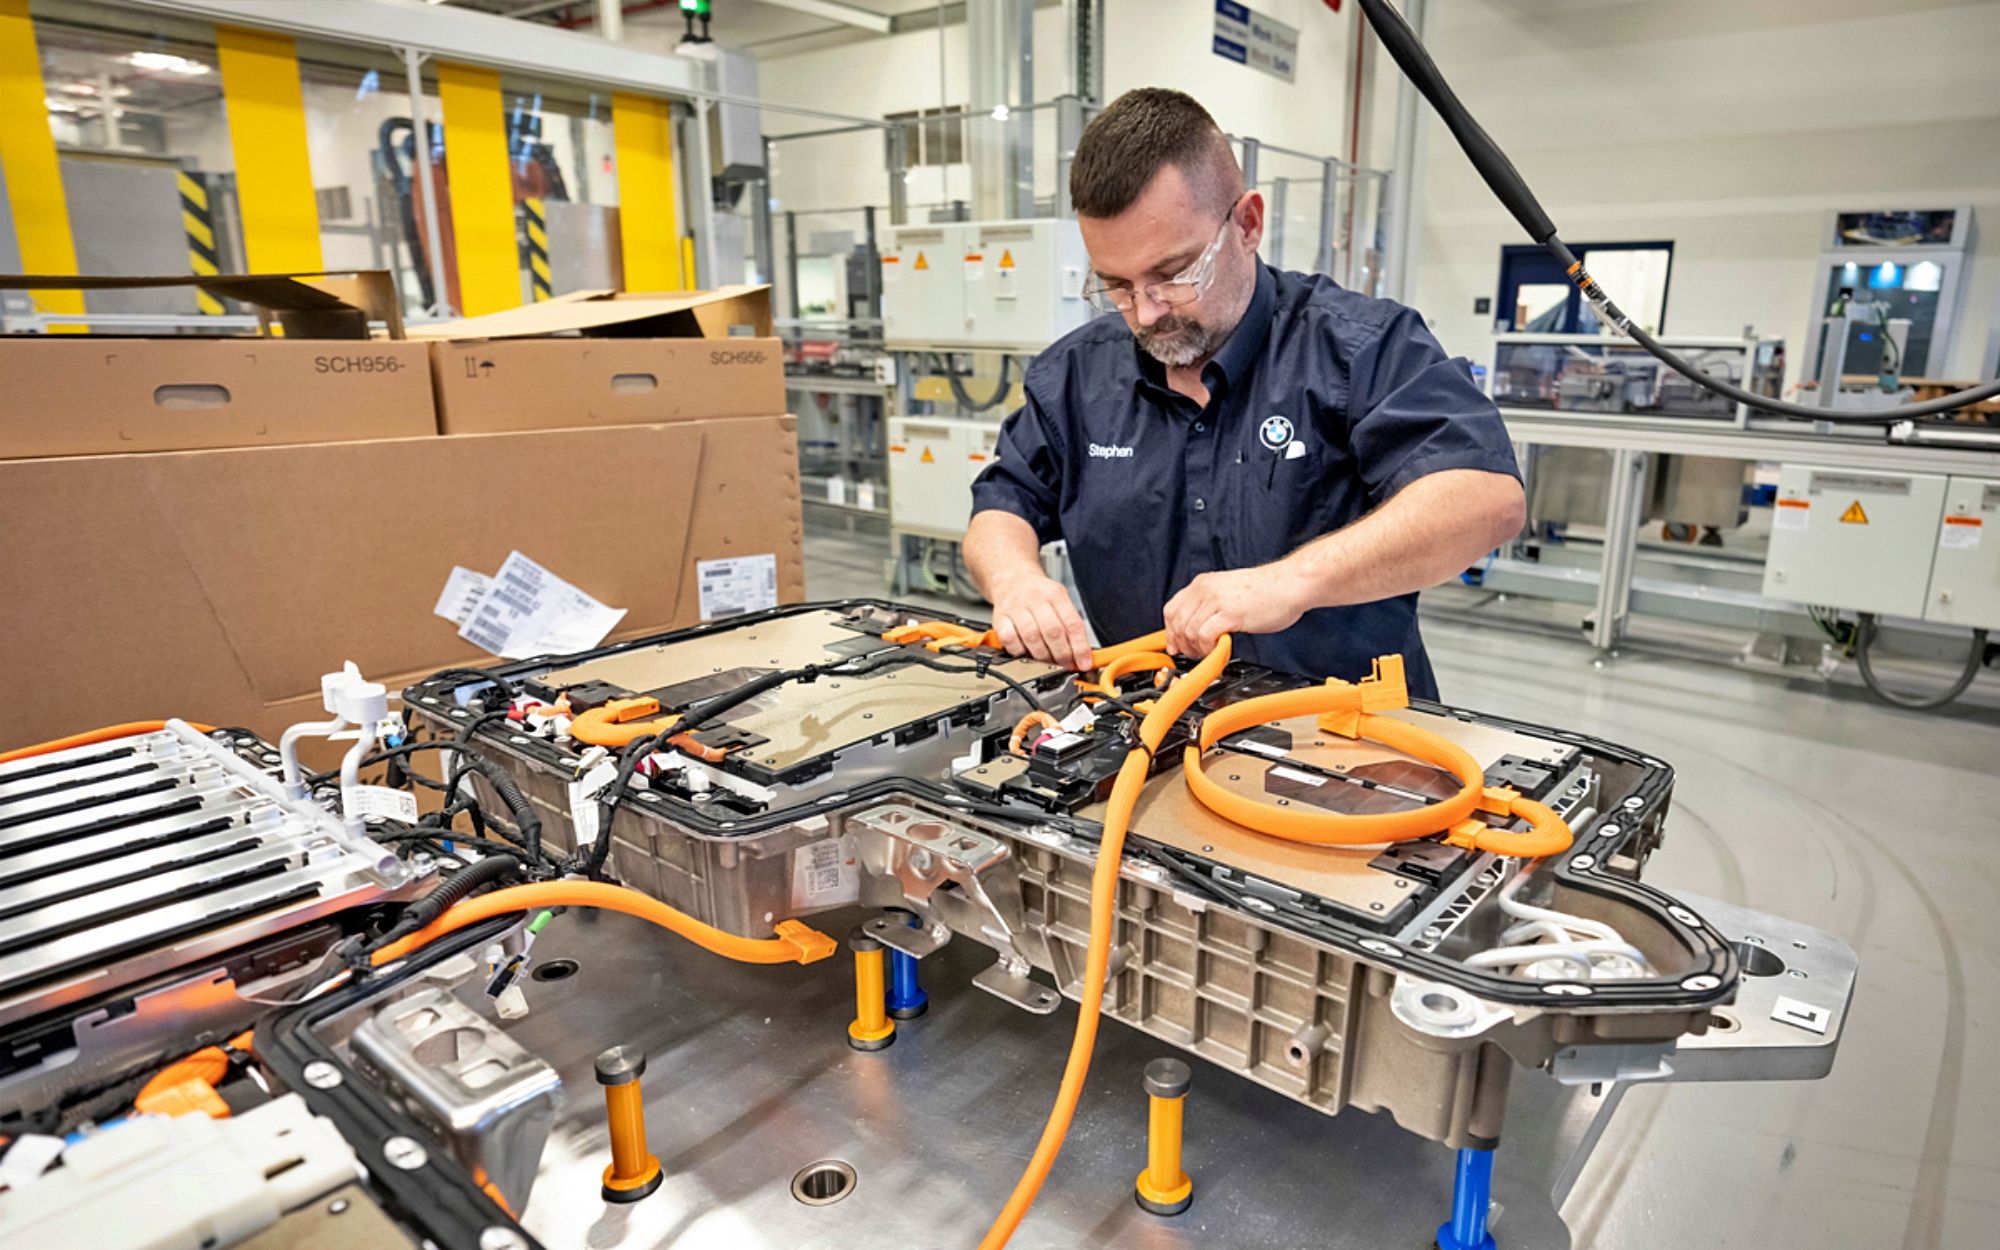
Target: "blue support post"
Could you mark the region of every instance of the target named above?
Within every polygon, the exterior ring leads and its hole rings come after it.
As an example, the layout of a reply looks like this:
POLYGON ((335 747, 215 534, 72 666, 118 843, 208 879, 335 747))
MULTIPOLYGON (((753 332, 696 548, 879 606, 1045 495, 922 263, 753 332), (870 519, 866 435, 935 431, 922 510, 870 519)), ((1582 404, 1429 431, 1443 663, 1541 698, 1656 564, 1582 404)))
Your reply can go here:
POLYGON ((1451 1220, 1439 1227, 1436 1239, 1439 1250, 1495 1250, 1495 1240, 1487 1230, 1486 1223, 1491 1201, 1493 1156, 1490 1150, 1462 1148, 1457 1153, 1451 1220))
MULTIPOLYGON (((929 1000, 919 984, 919 962, 917 958, 892 948, 888 951, 890 977, 886 997, 887 1015, 900 1020, 914 1019, 924 1014, 929 1000)), ((918 927, 920 921, 916 915, 907 913, 909 927, 918 927)))

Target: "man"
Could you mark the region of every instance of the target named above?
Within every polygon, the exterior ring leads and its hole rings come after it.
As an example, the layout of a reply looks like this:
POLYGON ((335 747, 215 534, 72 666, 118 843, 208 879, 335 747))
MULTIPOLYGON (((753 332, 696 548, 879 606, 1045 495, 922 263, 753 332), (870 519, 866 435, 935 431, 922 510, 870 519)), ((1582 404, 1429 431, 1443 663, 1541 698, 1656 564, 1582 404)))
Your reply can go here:
POLYGON ((1346 291, 1327 278, 1273 270, 1256 257, 1265 215, 1261 194, 1246 188, 1228 140, 1196 100, 1173 90, 1146 88, 1126 93, 1091 122, 1075 151, 1070 190, 1092 266, 1085 295, 1107 312, 1040 354, 1025 374, 1026 405, 1003 425, 996 460, 978 478, 964 552, 1008 650, 1077 669, 1088 666, 1089 637, 1064 588, 1041 571, 1039 546, 1063 538, 1098 640, 1111 643, 1165 627, 1175 653, 1205 655, 1224 631, 1236 635, 1235 655, 1297 674, 1359 679, 1377 654, 1402 653, 1412 694, 1437 697, 1416 622, 1416 592, 1459 573, 1520 529, 1526 508, 1510 442, 1495 407, 1473 384, 1465 361, 1449 359, 1413 310, 1346 291))

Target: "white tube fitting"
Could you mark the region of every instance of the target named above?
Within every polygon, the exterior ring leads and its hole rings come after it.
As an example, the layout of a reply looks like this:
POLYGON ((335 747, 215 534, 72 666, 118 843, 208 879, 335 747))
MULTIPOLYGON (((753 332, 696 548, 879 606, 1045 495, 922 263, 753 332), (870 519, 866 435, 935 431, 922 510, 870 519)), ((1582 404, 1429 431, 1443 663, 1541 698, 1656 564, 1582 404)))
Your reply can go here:
POLYGON ((344 719, 336 717, 330 721, 298 723, 288 727, 281 736, 279 747, 281 759, 282 777, 287 798, 304 799, 308 792, 298 754, 298 741, 305 737, 329 737, 348 725, 344 719))

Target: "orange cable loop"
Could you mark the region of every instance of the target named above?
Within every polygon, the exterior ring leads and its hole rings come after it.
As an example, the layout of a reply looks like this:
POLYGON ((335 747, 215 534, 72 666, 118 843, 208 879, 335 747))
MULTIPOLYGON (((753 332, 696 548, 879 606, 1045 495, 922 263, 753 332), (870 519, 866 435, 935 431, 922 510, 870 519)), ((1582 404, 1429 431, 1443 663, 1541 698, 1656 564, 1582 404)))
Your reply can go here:
POLYGON ((665 732, 681 721, 678 713, 645 720, 661 710, 656 698, 641 696, 632 698, 616 699, 578 714, 572 721, 570 732, 572 738, 585 744, 610 748, 622 747, 641 737, 665 732))

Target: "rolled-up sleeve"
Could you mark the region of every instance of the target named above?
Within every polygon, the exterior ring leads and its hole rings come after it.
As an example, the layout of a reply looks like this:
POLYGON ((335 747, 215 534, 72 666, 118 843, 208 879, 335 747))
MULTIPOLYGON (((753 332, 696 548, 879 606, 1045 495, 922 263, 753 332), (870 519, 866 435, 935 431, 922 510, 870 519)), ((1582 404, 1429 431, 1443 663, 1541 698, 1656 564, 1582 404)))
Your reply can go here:
POLYGON ((1474 384, 1467 361, 1449 357, 1415 312, 1403 308, 1355 352, 1350 362, 1350 436, 1363 479, 1374 502, 1380 504, 1420 477, 1449 469, 1471 469, 1520 476, 1511 442, 1495 404, 1474 384))
POLYGON ((1007 418, 1001 427, 994 458, 980 473, 973 484, 973 513, 991 510, 1008 512, 1030 523, 1043 544, 1063 537, 1058 514, 1064 452, 1060 437, 1042 406, 1030 390, 1023 407, 1007 418))

